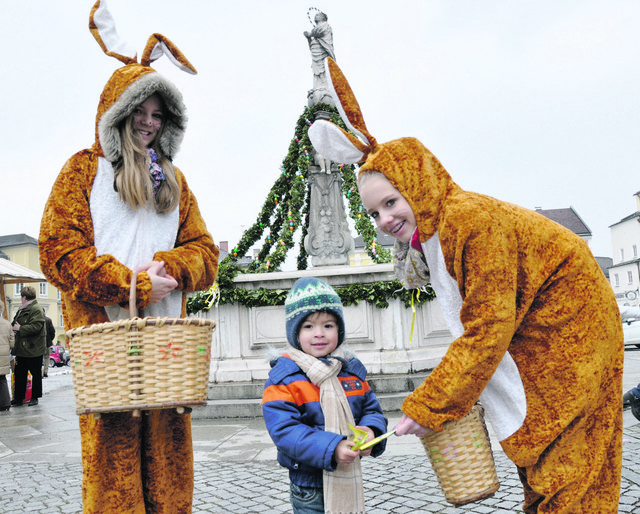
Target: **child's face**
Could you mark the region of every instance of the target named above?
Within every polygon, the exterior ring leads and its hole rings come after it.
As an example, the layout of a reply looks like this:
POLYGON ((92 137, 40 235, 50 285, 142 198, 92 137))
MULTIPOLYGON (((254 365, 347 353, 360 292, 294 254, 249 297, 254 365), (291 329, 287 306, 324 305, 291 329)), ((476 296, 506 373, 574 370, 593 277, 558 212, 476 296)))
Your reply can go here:
POLYGON ((361 198, 366 210, 383 232, 405 243, 409 243, 417 227, 414 214, 407 200, 392 185, 385 176, 377 173, 367 177, 359 183, 358 187, 361 198))
POLYGON ((335 350, 338 344, 338 325, 333 314, 325 312, 317 312, 310 314, 302 323, 298 335, 298 341, 303 352, 317 358, 326 356, 335 350))

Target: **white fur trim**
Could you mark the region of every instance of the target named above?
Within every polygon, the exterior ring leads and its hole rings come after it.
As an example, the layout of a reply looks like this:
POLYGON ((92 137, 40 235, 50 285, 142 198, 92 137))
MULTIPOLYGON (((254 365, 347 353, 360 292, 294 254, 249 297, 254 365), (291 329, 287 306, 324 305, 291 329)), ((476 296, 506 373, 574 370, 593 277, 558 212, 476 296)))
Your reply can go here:
MULTIPOLYGON (((106 254, 114 256, 118 261, 132 270, 152 260, 156 252, 170 250, 174 248, 179 226, 179 208, 164 214, 158 213, 153 209, 138 208, 134 210, 123 202, 113 187, 114 179, 113 167, 105 158, 98 158, 98 171, 92 187, 90 198, 90 207, 94 233, 94 243, 98 256, 106 254)), ((182 300, 182 291, 175 290, 160 302, 149 304, 145 309, 145 316, 178 318, 181 314, 182 300)), ((105 308, 111 321, 129 318, 129 311, 116 304, 105 308)))
POLYGON ((162 136, 158 142, 163 152, 171 159, 176 155, 182 142, 187 121, 186 109, 183 103, 182 96, 176 86, 157 72, 152 72, 143 75, 128 86, 118 98, 107 110, 102 116, 98 124, 98 131, 100 143, 105 156, 112 163, 121 157, 121 143, 118 128, 119 123, 131 113, 133 109, 152 94, 157 93, 162 96, 166 108, 171 116, 167 116, 162 136))
POLYGON ((319 120, 314 122, 308 131, 308 135, 315 150, 325 157, 336 163, 351 164, 357 163, 361 161, 364 155, 358 148, 357 149, 340 128, 334 124, 325 120, 319 120))

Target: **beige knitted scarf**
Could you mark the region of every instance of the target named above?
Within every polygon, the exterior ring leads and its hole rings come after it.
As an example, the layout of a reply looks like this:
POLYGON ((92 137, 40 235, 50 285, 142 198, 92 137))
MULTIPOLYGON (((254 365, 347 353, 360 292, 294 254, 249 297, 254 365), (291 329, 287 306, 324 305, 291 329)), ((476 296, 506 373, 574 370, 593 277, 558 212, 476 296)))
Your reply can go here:
MULTIPOLYGON (((351 436, 350 424, 355 426, 353 415, 344 391, 337 376, 342 367, 343 351, 338 348, 325 358, 330 364, 294 348, 287 349, 287 354, 302 370, 313 383, 320 388, 320 402, 322 411, 325 418, 325 431, 351 436)), ((358 457, 351 465, 338 465, 334 471, 323 470, 323 489, 325 513, 330 514, 365 514, 363 482, 360 460, 358 457)))

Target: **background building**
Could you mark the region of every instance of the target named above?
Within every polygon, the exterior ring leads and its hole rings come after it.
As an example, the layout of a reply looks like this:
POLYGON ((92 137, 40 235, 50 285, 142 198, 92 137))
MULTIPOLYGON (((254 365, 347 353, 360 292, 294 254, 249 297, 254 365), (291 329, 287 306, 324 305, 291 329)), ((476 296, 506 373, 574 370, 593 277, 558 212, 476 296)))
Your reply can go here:
POLYGON ((640 243, 640 191, 634 194, 636 201, 636 211, 610 226, 611 241, 613 256, 613 264, 609 269, 609 279, 619 304, 636 306, 640 304, 640 257, 639 253, 640 243))
MULTIPOLYGON (((56 344, 67 347, 64 332, 61 305, 60 291, 46 282, 37 282, 28 284, 17 283, 5 285, 6 309, 9 320, 13 319, 14 314, 21 305, 20 291, 24 285, 32 285, 36 290, 36 299, 43 308, 47 316, 51 318, 56 330, 56 344)), ((0 236, 0 251, 12 262, 41 273, 39 262, 39 254, 38 243, 36 239, 25 234, 16 234, 12 235, 0 236)))

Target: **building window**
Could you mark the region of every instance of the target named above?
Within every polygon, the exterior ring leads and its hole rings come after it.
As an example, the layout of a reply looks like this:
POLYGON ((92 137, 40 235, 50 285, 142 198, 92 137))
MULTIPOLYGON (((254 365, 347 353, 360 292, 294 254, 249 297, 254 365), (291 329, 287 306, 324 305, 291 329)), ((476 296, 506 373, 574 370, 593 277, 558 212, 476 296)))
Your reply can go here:
POLYGON ((632 284, 633 282, 633 275, 632 271, 628 271, 628 284, 632 284))
POLYGON ((63 327, 64 325, 64 319, 62 313, 60 313, 59 316, 59 326, 63 327))
POLYGON ((20 283, 16 283, 15 286, 14 296, 19 297, 21 292, 22 286, 22 284, 20 283))
POLYGON ((624 249, 620 249, 620 256, 621 262, 624 262, 624 249))
POLYGON ((61 300, 61 292, 58 288, 57 291, 57 300, 61 300))
POLYGON ((39 293, 40 297, 46 297, 47 295, 47 282, 40 282, 39 285, 39 293))
POLYGON ((633 248, 633 257, 636 258, 638 257, 637 245, 635 243, 632 248, 633 248))
POLYGON ((614 275, 614 285, 615 287, 619 287, 620 283, 619 282, 619 277, 617 273, 615 274, 614 275))

